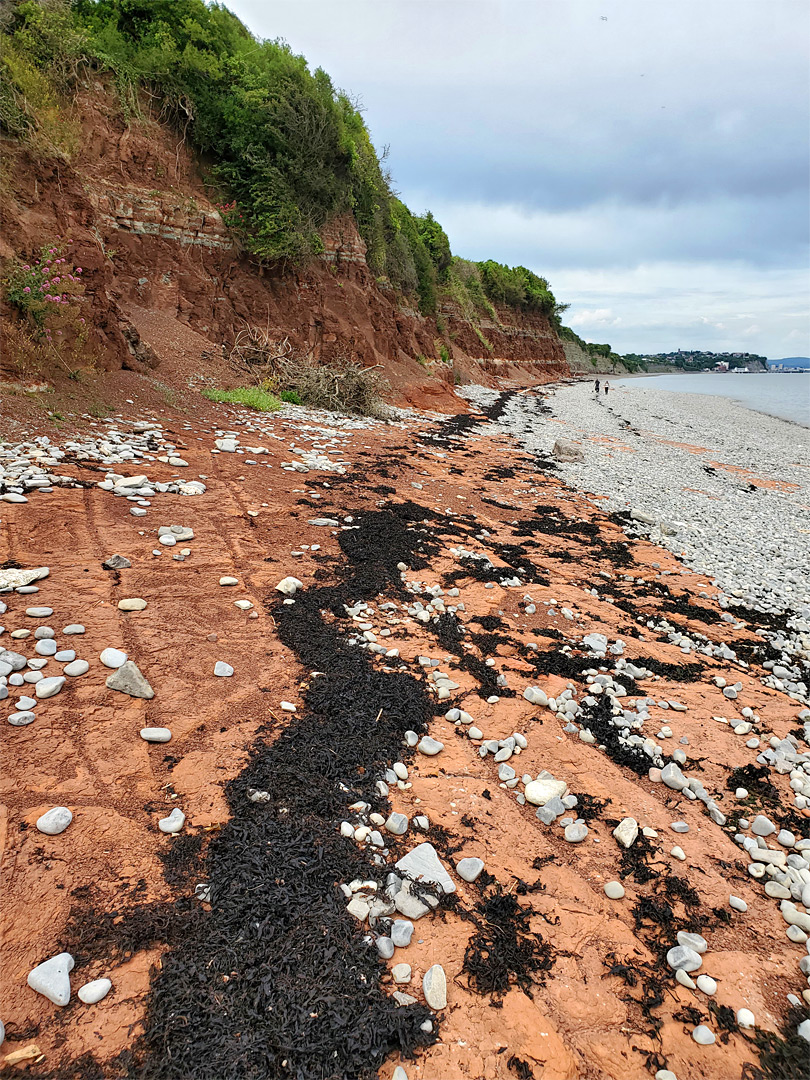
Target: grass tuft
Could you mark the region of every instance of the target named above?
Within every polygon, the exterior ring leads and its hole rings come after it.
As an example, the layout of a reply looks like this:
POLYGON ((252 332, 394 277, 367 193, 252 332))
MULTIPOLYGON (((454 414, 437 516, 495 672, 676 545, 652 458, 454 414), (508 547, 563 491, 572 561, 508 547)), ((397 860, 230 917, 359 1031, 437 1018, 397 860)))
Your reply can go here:
POLYGON ((241 405, 261 411, 272 412, 280 409, 282 402, 277 396, 257 387, 243 387, 230 390, 222 390, 206 388, 201 391, 202 395, 209 400, 222 403, 241 405))

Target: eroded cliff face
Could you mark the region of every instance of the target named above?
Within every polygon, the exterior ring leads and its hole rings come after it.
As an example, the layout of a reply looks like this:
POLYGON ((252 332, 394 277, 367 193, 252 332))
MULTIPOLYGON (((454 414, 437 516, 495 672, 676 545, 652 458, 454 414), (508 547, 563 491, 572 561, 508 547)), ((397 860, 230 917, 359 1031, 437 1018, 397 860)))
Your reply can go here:
MULTIPOLYGON (((375 281, 365 261, 365 247, 349 214, 334 221, 323 231, 325 253, 304 267, 267 270, 245 255, 205 188, 199 166, 175 131, 152 116, 126 124, 114 94, 99 81, 80 94, 76 107, 82 126, 81 146, 70 163, 34 161, 20 143, 4 140, 6 207, 0 256, 33 255, 42 244, 70 236, 86 289, 85 314, 92 326, 91 343, 103 368, 149 371, 169 362, 151 330, 159 317, 165 341, 174 321, 180 339, 186 327, 211 343, 219 359, 242 327, 256 324, 323 361, 341 354, 384 369, 400 401, 427 406, 454 401, 453 381, 484 381, 496 371, 518 381, 543 382, 569 374, 562 346, 545 318, 502 313, 499 323, 482 327, 490 350, 458 311, 443 312, 452 366, 439 362, 437 323, 408 307, 392 289, 375 281)), ((7 354, 2 375, 13 376, 7 354)), ((204 375, 205 349, 198 363, 204 375)))

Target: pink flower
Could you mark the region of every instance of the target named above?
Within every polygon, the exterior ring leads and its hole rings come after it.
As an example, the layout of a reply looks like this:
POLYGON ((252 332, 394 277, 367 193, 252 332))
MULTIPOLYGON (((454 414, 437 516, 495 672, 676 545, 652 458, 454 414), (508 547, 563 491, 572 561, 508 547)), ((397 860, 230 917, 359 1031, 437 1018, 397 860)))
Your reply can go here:
POLYGON ((30 270, 30 265, 27 264, 23 266, 23 269, 27 271, 28 270, 30 270))
POLYGON ((60 330, 58 330, 57 333, 60 337, 62 335, 62 331, 60 330))
POLYGON ((29 294, 31 290, 30 291, 30 287, 25 287, 23 291, 25 295, 26 294, 29 294))
POLYGON ((85 324, 85 320, 86 321, 84 318, 80 318, 80 320, 79 320, 81 324, 85 324))
POLYGON ((55 249, 49 249, 49 254, 52 255, 56 254, 56 250, 58 249, 53 248, 55 249))
POLYGON ((52 279, 53 281, 53 283, 59 283, 60 279, 61 280, 59 276, 57 276, 52 279))
POLYGON ((81 267, 77 267, 76 269, 76 273, 79 274, 83 273, 82 272, 82 268, 81 267))

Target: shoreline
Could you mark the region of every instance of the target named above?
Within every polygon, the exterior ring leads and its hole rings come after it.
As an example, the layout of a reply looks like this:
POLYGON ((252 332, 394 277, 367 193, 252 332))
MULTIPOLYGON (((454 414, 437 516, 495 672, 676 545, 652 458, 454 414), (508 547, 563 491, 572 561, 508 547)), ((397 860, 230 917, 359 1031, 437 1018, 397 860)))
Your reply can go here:
MULTIPOLYGON (((597 399, 587 384, 580 382, 551 388, 545 402, 553 417, 552 423, 537 423, 536 406, 526 399, 514 398, 499 420, 500 430, 511 433, 528 451, 549 454, 557 437, 573 441, 583 453, 583 462, 559 463, 560 473, 572 486, 600 498, 611 511, 635 512, 648 519, 647 531, 656 541, 700 571, 710 575, 752 607, 763 602, 767 610, 793 609, 810 618, 810 433, 806 444, 796 443, 795 432, 807 430, 784 419, 763 415, 714 395, 694 395, 650 389, 640 396, 618 388, 597 399)), ((488 401, 493 392, 479 388, 466 393, 470 401, 488 401)))
MULTIPOLYGON (((754 408, 750 403, 729 393, 707 393, 685 390, 680 390, 674 388, 661 388, 658 392, 677 394, 682 394, 687 397, 713 398, 729 402, 758 416, 766 416, 792 425, 810 433, 810 415, 806 423, 768 411, 767 406, 754 408)), ((634 373, 628 376, 621 376, 616 382, 623 383, 625 379, 654 378, 662 375, 676 373, 655 373, 643 375, 634 373)), ((712 372, 681 373, 686 377, 723 374, 712 372)), ((750 375, 757 376, 781 373, 753 372, 750 375)), ((810 394, 810 372, 808 372, 807 389, 810 394)), ((790 372, 789 375, 804 374, 799 372, 790 372)), ((810 414, 810 405, 808 405, 808 414, 810 414)))

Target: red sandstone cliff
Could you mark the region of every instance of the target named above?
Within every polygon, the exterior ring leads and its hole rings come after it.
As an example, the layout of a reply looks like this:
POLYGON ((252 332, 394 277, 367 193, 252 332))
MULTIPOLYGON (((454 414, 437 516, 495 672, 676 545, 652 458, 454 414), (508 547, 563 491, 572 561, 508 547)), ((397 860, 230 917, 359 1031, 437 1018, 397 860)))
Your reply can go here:
MULTIPOLYGON (((176 133, 152 117, 126 124, 114 96, 99 81, 76 102, 82 125, 81 145, 70 162, 34 160, 19 142, 3 140, 6 164, 4 226, 0 257, 32 256, 43 243, 70 236, 87 292, 86 309, 99 362, 106 370, 129 368, 140 371, 159 368, 185 349, 188 371, 197 366, 203 376, 214 358, 213 374, 221 374, 221 350, 245 324, 261 325, 322 360, 340 354, 383 367, 400 400, 428 406, 451 403, 453 379, 484 381, 496 371, 521 381, 543 382, 568 373, 562 345, 544 317, 502 313, 499 323, 482 327, 491 350, 452 307, 442 312, 452 367, 437 361, 440 337, 435 320, 421 316, 390 288, 376 282, 365 262, 365 247, 350 215, 332 222, 324 231, 325 253, 303 268, 261 268, 239 249, 204 185, 200 168, 176 133), (204 338, 214 347, 211 353, 198 347, 204 338)), ((3 376, 14 375, 9 351, 4 349, 3 376)))

